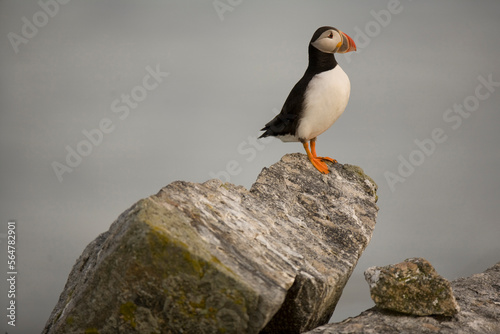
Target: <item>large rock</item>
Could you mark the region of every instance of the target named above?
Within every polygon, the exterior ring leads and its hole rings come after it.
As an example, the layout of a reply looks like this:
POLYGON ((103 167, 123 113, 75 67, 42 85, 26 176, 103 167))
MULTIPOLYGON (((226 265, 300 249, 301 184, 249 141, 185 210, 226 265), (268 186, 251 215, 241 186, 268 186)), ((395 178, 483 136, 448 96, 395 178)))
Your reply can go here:
POLYGON ((423 316, 425 317, 403 315, 399 313, 393 313, 375 308, 370 309, 353 318, 349 318, 341 322, 324 325, 306 333, 309 334, 335 334, 339 333, 366 334, 432 333, 449 334, 500 334, 500 262, 482 273, 474 275, 468 278, 463 278, 450 282, 461 311, 452 317, 438 316, 423 316))
POLYGON ((73 268, 63 292, 46 325, 44 333, 256 333, 298 333, 326 323, 332 315, 343 288, 372 235, 377 211, 375 183, 358 167, 338 164, 331 166, 331 174, 321 175, 302 154, 285 155, 281 161, 262 171, 251 190, 214 180, 203 183, 175 182, 162 189, 158 194, 139 201, 126 211, 111 225, 110 229, 88 245, 73 268))
POLYGON ((398 264, 381 267, 374 267, 368 268, 365 272, 365 277, 370 286, 370 293, 373 300, 378 308, 399 312, 412 315, 424 316, 429 315, 441 315, 450 316, 455 314, 459 311, 459 307, 454 297, 449 281, 439 275, 429 262, 422 258, 412 258, 398 264))

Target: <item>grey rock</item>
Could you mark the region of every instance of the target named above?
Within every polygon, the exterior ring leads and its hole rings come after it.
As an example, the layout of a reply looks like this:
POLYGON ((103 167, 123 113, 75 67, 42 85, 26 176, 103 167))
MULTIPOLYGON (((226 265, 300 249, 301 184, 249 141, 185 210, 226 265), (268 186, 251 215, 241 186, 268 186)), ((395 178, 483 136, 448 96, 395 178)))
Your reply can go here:
POLYGON ((411 316, 382 310, 376 307, 368 310, 355 317, 347 319, 339 323, 334 323, 322 326, 308 332, 308 334, 344 334, 348 333, 357 334, 383 334, 419 333, 460 334, 500 334, 500 262, 483 272, 467 278, 461 278, 450 282, 461 311, 453 316, 411 316))
POLYGON ((412 258, 398 264, 381 267, 374 267, 368 268, 365 272, 365 277, 370 287, 370 293, 373 300, 378 308, 413 315, 423 316, 430 315, 443 315, 450 316, 455 314, 459 311, 459 307, 454 297, 449 281, 439 275, 429 262, 422 258, 412 258))
POLYGON ((139 201, 121 215, 108 230, 88 245, 74 266, 59 300, 47 322, 44 333, 299 333, 327 323, 358 260, 371 238, 378 209, 376 205, 376 184, 358 167, 338 164, 330 165, 331 174, 321 175, 301 153, 283 156, 281 161, 263 170, 250 190, 216 180, 210 180, 201 184, 177 181, 167 186, 155 195, 139 201))

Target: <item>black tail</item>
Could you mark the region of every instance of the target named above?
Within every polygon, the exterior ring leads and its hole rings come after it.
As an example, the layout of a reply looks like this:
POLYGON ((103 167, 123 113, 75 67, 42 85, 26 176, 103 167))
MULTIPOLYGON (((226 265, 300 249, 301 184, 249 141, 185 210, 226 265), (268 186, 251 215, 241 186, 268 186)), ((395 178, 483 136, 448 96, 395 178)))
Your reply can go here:
POLYGON ((264 126, 260 131, 266 131, 258 138, 262 138, 270 136, 291 135, 295 135, 296 121, 296 117, 292 114, 288 114, 284 115, 280 113, 279 115, 278 115, 264 126))

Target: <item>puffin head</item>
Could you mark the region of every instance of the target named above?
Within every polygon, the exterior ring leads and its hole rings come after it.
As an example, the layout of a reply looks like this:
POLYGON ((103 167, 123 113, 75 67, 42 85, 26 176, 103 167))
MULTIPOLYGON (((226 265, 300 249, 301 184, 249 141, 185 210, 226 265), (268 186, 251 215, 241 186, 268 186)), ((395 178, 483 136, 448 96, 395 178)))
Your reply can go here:
POLYGON ((317 29, 312 38, 310 44, 315 48, 324 53, 346 53, 352 51, 356 51, 356 46, 352 38, 338 29, 329 26, 325 26, 317 29))

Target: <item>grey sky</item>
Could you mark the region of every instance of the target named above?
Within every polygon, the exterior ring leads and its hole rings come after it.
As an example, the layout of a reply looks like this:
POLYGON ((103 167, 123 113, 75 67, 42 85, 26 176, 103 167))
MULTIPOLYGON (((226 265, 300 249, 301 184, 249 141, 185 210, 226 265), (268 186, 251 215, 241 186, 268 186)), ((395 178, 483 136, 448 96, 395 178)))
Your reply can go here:
MULTIPOLYGON (((496 211, 500 201, 500 180, 496 171, 500 163, 500 87, 484 81, 500 82, 499 1, 492 1, 336 1, 233 1, 232 10, 218 13, 212 1, 72 1, 59 7, 53 16, 38 14, 42 9, 36 1, 0 0, 0 233, 5 233, 8 219, 18 221, 18 321, 15 329, 0 320, 0 330, 16 333, 39 332, 57 300, 71 268, 84 247, 100 233, 106 231, 115 218, 137 200, 150 195, 174 180, 202 182, 214 175, 249 188, 262 168, 279 160, 285 153, 302 152, 301 144, 275 141, 255 141, 260 129, 280 109, 291 88, 306 70, 308 41, 317 27, 331 24, 356 39, 358 52, 336 57, 351 81, 351 98, 345 114, 318 141, 317 152, 362 167, 379 184, 379 218, 373 239, 360 261, 333 316, 337 320, 353 316, 372 305, 362 273, 368 266, 395 263, 414 256, 426 257, 448 280, 478 272, 500 260, 500 229, 496 211), (67 147, 89 154, 73 161, 72 171, 61 174, 61 183, 53 169, 54 162, 66 165, 67 147), (11 32, 22 37, 26 19, 32 23, 39 19, 37 32, 24 30, 32 36, 13 48, 11 32), (82 130, 95 135, 96 145, 85 146, 88 140, 82 130), (103 121, 108 133, 96 134, 103 121), (150 72, 163 72, 156 81, 150 72), (403 158, 411 167, 399 167, 403 158), (433 139, 433 131, 439 133, 437 144, 433 139)), ((1 239, 0 270, 7 271, 5 241, 1 239)), ((0 305, 7 305, 5 282, 0 285, 0 305)))

